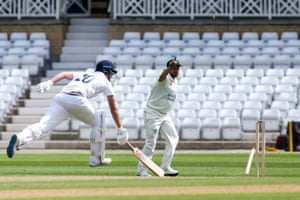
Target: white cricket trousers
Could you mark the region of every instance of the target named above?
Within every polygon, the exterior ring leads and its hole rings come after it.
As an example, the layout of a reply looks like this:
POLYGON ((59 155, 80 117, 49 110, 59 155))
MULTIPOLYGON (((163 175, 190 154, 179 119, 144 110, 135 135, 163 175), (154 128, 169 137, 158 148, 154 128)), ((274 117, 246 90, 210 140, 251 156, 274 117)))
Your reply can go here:
POLYGON ((100 116, 94 108, 87 99, 81 96, 75 96, 63 93, 58 93, 54 98, 52 103, 45 114, 41 119, 39 123, 32 124, 24 129, 18 134, 18 138, 21 146, 23 145, 46 136, 49 133, 58 125, 63 121, 71 117, 73 117, 85 123, 91 127, 94 131, 98 132, 102 124, 100 116))
MULTIPOLYGON (((165 139, 165 148, 162 159, 161 164, 161 168, 165 170, 169 167, 171 167, 171 165, 178 142, 179 138, 177 131, 172 120, 168 114, 162 114, 152 110, 147 109, 144 113, 144 120, 146 132, 145 144, 142 150, 145 155, 152 159, 156 146, 159 133, 161 133, 163 138, 165 139)), ((138 170, 137 168, 138 173, 143 173, 147 171, 147 169, 140 161, 138 164, 138 170)))

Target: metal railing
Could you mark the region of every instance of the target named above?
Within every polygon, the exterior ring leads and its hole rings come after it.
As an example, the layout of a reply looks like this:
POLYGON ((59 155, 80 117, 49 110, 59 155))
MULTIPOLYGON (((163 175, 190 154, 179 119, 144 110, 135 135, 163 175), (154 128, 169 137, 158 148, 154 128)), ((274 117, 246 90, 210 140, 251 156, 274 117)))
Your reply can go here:
MULTIPOLYGON (((189 18, 192 20, 196 18, 211 17, 223 17, 231 19, 244 17, 263 18, 271 19, 275 17, 287 17, 300 18, 300 0, 113 0, 113 7, 112 11, 113 15, 113 19, 122 18, 149 18, 153 19, 162 18, 189 18)), ((16 18, 20 19, 26 17, 50 17, 58 19, 62 16, 90 16, 91 4, 91 0, 0 0, 0 18, 16 18)))
POLYGON ((25 17, 36 18, 44 18, 46 17, 58 19, 62 16, 90 16, 90 10, 91 0, 0 0, 0 18, 14 18, 21 19, 25 17))
POLYGON ((113 19, 126 17, 127 18, 142 18, 148 17, 152 19, 161 18, 171 18, 186 17, 192 20, 196 17, 227 17, 230 19, 244 17, 262 18, 261 17, 270 19, 277 17, 300 17, 300 0, 138 0, 140 1, 132 0, 113 0, 113 19))

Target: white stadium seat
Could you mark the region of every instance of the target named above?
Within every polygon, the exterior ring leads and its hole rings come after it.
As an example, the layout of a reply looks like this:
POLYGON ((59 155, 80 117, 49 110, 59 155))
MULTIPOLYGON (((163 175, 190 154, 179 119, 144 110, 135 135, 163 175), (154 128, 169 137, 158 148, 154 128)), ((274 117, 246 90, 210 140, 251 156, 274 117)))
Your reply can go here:
POLYGON ((220 119, 218 118, 207 118, 203 120, 202 124, 202 128, 201 139, 206 140, 220 140, 221 138, 221 131, 222 123, 220 119))
POLYGON ((261 119, 261 111, 258 109, 244 109, 242 112, 241 116, 241 120, 242 130, 245 132, 252 132, 256 131, 256 122, 261 119))
POLYGON ((290 40, 298 40, 298 32, 292 31, 285 31, 281 33, 281 37, 280 39, 285 42, 289 41, 290 40))
POLYGON ((180 131, 181 139, 186 140, 184 139, 193 140, 199 140, 200 138, 201 121, 199 119, 195 118, 185 118, 181 123, 180 127, 180 131))
POLYGON ((242 130, 240 118, 235 118, 237 117, 232 118, 228 117, 229 118, 224 118, 222 122, 222 139, 227 140, 241 140, 242 130))

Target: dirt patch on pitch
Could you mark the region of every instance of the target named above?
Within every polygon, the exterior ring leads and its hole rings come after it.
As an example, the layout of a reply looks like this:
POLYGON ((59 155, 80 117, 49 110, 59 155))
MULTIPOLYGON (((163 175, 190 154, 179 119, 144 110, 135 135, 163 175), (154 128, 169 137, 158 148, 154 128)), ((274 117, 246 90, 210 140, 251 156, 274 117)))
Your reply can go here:
MULTIPOLYGON (((178 187, 141 187, 140 189, 136 188, 87 188, 65 189, 52 189, 30 190, 0 190, 0 199, 5 199, 32 198, 39 198, 46 197, 50 198, 71 197, 82 197, 105 196, 125 196, 170 195, 179 195, 212 194, 256 193, 293 192, 300 192, 300 185, 292 184, 287 185, 258 185, 236 186, 238 185, 230 186, 200 186, 178 187)), ((95 177, 87 176, 73 177, 55 176, 47 177, 49 176, 37 177, 31 176, 29 177, 1 177, 0 182, 9 182, 18 181, 26 183, 33 181, 64 181, 68 180, 72 181, 89 180, 128 179, 137 179, 137 177, 95 177)))

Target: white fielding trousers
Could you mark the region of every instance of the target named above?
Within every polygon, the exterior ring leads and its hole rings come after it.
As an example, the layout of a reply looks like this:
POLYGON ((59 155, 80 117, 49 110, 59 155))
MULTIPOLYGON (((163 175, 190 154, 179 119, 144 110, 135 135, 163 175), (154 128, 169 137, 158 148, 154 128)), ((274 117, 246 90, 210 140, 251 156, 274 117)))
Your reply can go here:
MULTIPOLYGON (((156 146, 159 132, 165 140, 165 148, 162 159, 161 164, 161 169, 166 169, 171 166, 175 151, 178 143, 179 137, 173 122, 171 118, 170 118, 168 114, 162 114, 152 110, 146 109, 144 113, 144 120, 146 132, 145 144, 142 150, 145 155, 152 159, 156 146)), ((147 169, 140 161, 138 164, 138 170, 137 168, 138 173, 143 173, 147 171, 147 169)))
POLYGON ((21 131, 18 135, 20 145, 23 145, 46 136, 48 134, 58 125, 63 121, 72 117, 73 117, 83 122, 88 125, 92 128, 92 132, 94 131, 100 134, 100 130, 102 126, 101 118, 99 114, 92 105, 87 99, 81 96, 76 96, 63 93, 58 93, 54 98, 52 103, 45 114, 41 119, 39 123, 32 124, 21 131))

